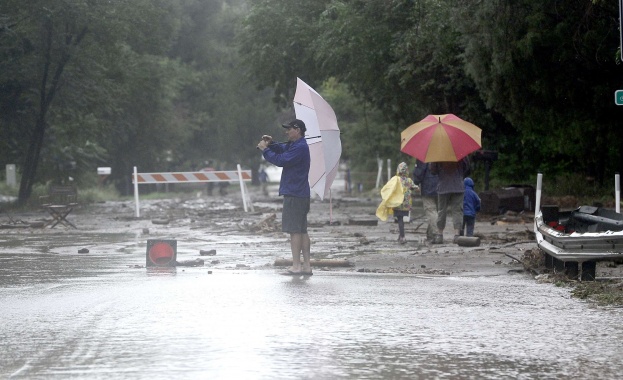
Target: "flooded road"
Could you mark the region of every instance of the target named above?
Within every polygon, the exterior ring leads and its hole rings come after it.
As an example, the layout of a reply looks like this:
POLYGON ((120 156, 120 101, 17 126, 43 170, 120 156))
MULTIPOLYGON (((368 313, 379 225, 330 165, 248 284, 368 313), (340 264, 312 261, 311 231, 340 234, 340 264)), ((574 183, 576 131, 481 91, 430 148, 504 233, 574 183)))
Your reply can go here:
POLYGON ((484 276, 436 276, 317 271, 310 278, 294 278, 281 275, 272 268, 264 270, 227 270, 204 267, 146 269, 129 267, 128 263, 144 263, 144 253, 103 255, 0 255, 0 378, 31 379, 104 378, 127 379, 192 379, 203 378, 226 379, 481 379, 485 378, 542 379, 609 379, 619 377, 623 369, 623 313, 616 309, 597 309, 570 297, 567 290, 539 283, 524 275, 484 276))
MULTIPOLYGON (((285 269, 273 266, 276 259, 289 257, 287 238, 279 231, 280 199, 255 202, 255 213, 244 213, 232 198, 201 198, 142 202, 142 218, 135 218, 131 202, 109 202, 81 208, 71 215, 79 229, 17 228, 3 230, 0 235, 0 378, 41 379, 364 379, 614 379, 623 371, 623 310, 598 308, 571 297, 569 289, 538 283, 528 274, 515 274, 523 267, 507 255, 518 257, 535 245, 525 224, 476 222, 483 241, 479 247, 465 248, 450 244, 431 246, 424 242, 425 228, 417 216, 407 226, 408 244, 397 244, 394 223, 356 224, 373 220, 377 202, 346 199, 313 204, 309 219, 313 259, 345 259, 357 264, 347 268, 314 268, 314 276, 298 279, 278 274, 285 269), (204 259, 206 266, 146 269, 146 240, 151 239, 177 239, 177 261, 204 259), (276 214, 275 224, 263 223, 272 214, 276 214), (213 251, 215 256, 200 256, 200 251, 213 251)), ((14 215, 13 220, 37 221, 41 213, 14 215)))

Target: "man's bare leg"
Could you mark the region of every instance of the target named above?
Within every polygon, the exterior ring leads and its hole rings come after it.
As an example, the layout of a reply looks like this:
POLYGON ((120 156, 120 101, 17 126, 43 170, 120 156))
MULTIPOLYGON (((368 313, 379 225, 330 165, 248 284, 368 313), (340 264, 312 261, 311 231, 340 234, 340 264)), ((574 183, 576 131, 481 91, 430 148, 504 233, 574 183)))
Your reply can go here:
POLYGON ((304 242, 303 234, 299 233, 293 233, 289 236, 291 236, 291 248, 293 263, 289 271, 296 272, 301 272, 301 265, 300 256, 303 246, 303 240, 304 242))
POLYGON ((308 234, 306 233, 300 235, 302 235, 302 249, 303 259, 302 272, 306 273, 310 273, 312 272, 311 268, 310 257, 310 239, 308 234))

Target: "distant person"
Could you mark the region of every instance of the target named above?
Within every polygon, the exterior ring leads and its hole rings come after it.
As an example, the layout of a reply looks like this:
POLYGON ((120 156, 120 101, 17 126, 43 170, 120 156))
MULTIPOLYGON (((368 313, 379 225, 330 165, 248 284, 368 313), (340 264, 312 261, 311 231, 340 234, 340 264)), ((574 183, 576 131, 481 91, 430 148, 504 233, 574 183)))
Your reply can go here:
POLYGON ((219 194, 222 196, 227 195, 227 189, 230 185, 230 183, 226 181, 222 181, 220 182, 219 183, 219 194))
POLYGON ((463 226, 461 230, 461 236, 465 231, 465 236, 471 237, 474 233, 476 214, 480 211, 481 201, 474 189, 474 181, 469 177, 465 177, 464 182, 465 188, 463 206, 463 226))
POLYGON ((346 171, 346 179, 345 184, 347 193, 350 194, 352 190, 351 171, 350 166, 349 166, 346 171))
POLYGON ((409 172, 407 164, 405 162, 401 162, 398 166, 396 175, 399 176, 402 185, 403 195, 403 201, 401 205, 393 209, 394 215, 397 220, 399 229, 399 235, 398 240, 401 244, 405 244, 406 242, 404 226, 404 217, 409 215, 409 213, 412 207, 412 199, 411 195, 413 190, 417 188, 417 187, 413 181, 409 176, 409 172))
MULTIPOLYGON (((207 166, 200 170, 210 172, 215 171, 215 169, 211 160, 210 160, 206 162, 206 164, 207 166)), ((206 192, 208 196, 211 196, 213 191, 214 186, 214 182, 210 182, 207 182, 206 188, 206 192)))
POLYGON ((438 244, 434 237, 437 235, 437 218, 438 209, 437 205, 438 197, 437 189, 439 180, 437 175, 436 175, 431 172, 430 164, 416 159, 416 167, 414 168, 413 175, 414 183, 420 187, 423 207, 428 223, 426 235, 428 241, 434 244, 438 244))
POLYGON ((263 166, 259 172, 259 179, 261 186, 261 188, 263 195, 268 196, 268 176, 264 167, 263 169, 263 166))
POLYGON ((431 170, 433 174, 437 174, 439 179, 438 190, 438 208, 437 235, 434 240, 439 243, 443 243, 443 234, 446 224, 447 215, 450 213, 455 232, 453 242, 456 243, 460 234, 463 222, 463 202, 465 189, 463 180, 469 173, 469 163, 467 157, 457 162, 435 162, 431 164, 431 170))
POLYGON ((279 189, 279 195, 284 197, 282 213, 282 231, 290 234, 290 241, 293 266, 284 274, 295 275, 312 275, 310 259, 310 240, 307 230, 307 215, 310 209, 310 188, 308 180, 310 167, 310 156, 309 147, 305 138, 306 125, 303 121, 296 119, 284 125, 287 143, 274 143, 271 136, 264 135, 256 147, 263 152, 264 158, 270 163, 283 168, 279 189), (303 264, 299 257, 303 254, 303 264))
MULTIPOLYGON (((230 185, 229 181, 219 181, 218 185, 219 191, 219 195, 224 196, 228 194, 227 190, 230 185)), ((220 171, 224 170, 223 167, 224 165, 221 164, 218 170, 220 171)))

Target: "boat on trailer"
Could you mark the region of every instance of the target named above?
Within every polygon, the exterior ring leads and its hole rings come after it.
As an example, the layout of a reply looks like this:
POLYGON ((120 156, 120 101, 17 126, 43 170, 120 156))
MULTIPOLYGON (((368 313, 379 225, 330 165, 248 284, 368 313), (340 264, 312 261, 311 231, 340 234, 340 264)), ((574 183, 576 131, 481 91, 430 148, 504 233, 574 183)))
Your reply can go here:
POLYGON ((534 224, 534 230, 538 247, 546 254, 546 266, 560 272, 565 272, 569 278, 577 278, 579 274, 582 281, 591 281, 595 279, 596 263, 600 261, 614 261, 623 260, 623 216, 620 212, 620 189, 619 174, 615 176, 616 209, 591 206, 583 206, 571 211, 560 211, 557 206, 540 205, 542 185, 542 174, 539 172, 537 179, 536 202, 534 224))

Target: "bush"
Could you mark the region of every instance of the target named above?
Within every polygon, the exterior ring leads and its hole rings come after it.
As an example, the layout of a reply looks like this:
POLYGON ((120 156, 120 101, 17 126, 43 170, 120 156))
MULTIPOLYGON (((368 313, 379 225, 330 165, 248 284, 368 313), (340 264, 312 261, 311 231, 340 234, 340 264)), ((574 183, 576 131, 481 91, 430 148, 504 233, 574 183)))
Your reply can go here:
POLYGON ((100 187, 93 187, 82 189, 78 189, 78 203, 83 204, 88 204, 121 199, 120 195, 115 188, 111 185, 112 186, 100 187))

